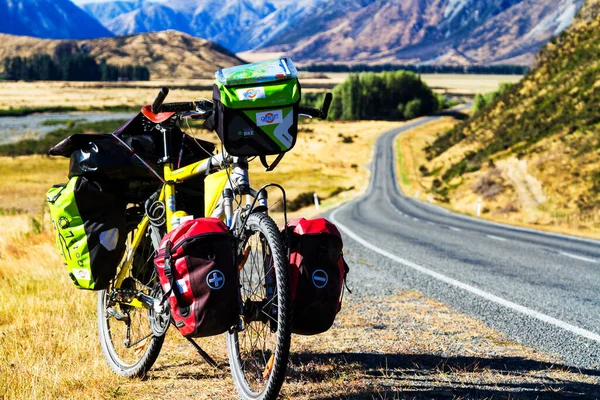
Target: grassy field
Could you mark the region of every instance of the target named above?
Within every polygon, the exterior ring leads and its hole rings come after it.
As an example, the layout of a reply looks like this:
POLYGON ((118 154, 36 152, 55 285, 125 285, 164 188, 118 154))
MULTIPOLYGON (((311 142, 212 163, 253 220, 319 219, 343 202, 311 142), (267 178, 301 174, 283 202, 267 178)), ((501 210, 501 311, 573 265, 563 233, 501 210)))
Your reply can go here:
MULTIPOLYGON (((184 339, 172 329, 156 366, 145 379, 129 380, 115 377, 104 362, 98 343, 95 312, 96 298, 94 293, 75 290, 54 249, 44 206, 44 193, 50 185, 66 180, 68 159, 40 156, 0 157, 0 201, 3 206, 0 218, 0 399, 58 399, 62 398, 121 399, 236 398, 228 370, 223 336, 199 340, 200 344, 218 361, 220 368, 215 369, 205 364, 184 339)), ((594 371, 577 371, 561 365, 560 361, 518 345, 480 323, 418 293, 401 291, 391 296, 365 298, 347 294, 343 309, 333 329, 322 335, 311 337, 294 336, 289 373, 281 395, 288 399, 337 398, 358 399, 391 399, 407 397, 465 397, 571 395, 594 393, 598 381, 594 371)), ((264 173, 257 161, 251 164, 255 185, 271 181, 283 183, 292 200, 304 192, 316 192, 325 199, 339 188, 352 188, 325 201, 326 207, 357 195, 367 186, 369 174, 366 165, 370 162, 374 141, 380 133, 399 124, 375 122, 337 123, 313 122, 302 126, 297 146, 274 172, 264 173)), ((345 256, 354 269, 378 267, 348 251, 345 256)), ((296 214, 315 214, 314 207, 309 206, 296 214)))
MULTIPOLYGON (((56 105, 63 107, 73 107, 78 110, 87 110, 95 108, 101 109, 111 107, 129 108, 149 104, 153 101, 161 85, 168 82, 153 82, 150 86, 140 85, 131 85, 127 83, 106 87, 102 85, 77 82, 0 82, 0 110, 27 108, 41 108, 56 105)), ((178 89, 172 91, 167 101, 190 101, 197 98, 210 98, 212 93, 207 90, 202 91, 178 89)))
MULTIPOLYGON (((455 94, 460 95, 474 95, 478 93, 484 93, 496 91, 501 83, 515 83, 522 79, 522 75, 482 75, 460 74, 421 74, 422 80, 433 89, 438 92, 455 94)), ((309 84, 326 83, 337 84, 342 82, 348 77, 349 73, 307 73, 305 79, 301 80, 309 84), (323 75, 327 78, 315 79, 314 77, 323 75)))
MULTIPOLYGON (((366 167, 370 160, 374 142, 378 135, 401 124, 397 122, 371 121, 359 122, 309 122, 301 124, 296 147, 288 153, 274 172, 265 172, 259 160, 255 160, 250 164, 252 185, 258 187, 269 182, 276 182, 282 184, 288 192, 288 199, 292 200, 304 192, 316 193, 323 199, 331 198, 332 192, 338 191, 338 198, 329 201, 336 201, 360 193, 368 182, 368 171, 366 167)), ((45 190, 54 183, 65 181, 68 170, 68 159, 60 157, 31 156, 0 157, 0 183, 6 190, 0 192, 0 215, 8 213, 12 210, 39 211, 43 203, 45 190)), ((217 135, 200 131, 190 131, 198 137, 218 143, 217 135)), ((274 193, 273 204, 279 198, 274 193)))
MULTIPOLYGON (((26 108, 33 109, 53 106, 70 107, 80 110, 111 108, 132 108, 152 102, 161 86, 167 86, 173 88, 167 101, 188 101, 199 98, 212 98, 212 79, 200 79, 198 80, 160 80, 145 82, 116 82, 112 83, 90 82, 0 82, 0 111, 5 110, 26 108)), ((498 75, 422 74, 422 79, 437 92, 470 95, 497 90, 499 84, 503 82, 517 82, 521 76, 498 75)), ((301 81, 305 91, 318 91, 333 87, 347 78, 347 73, 326 73, 324 78, 319 74, 303 74, 301 81)))
MULTIPOLYGON (((383 297, 346 296, 343 309, 333 328, 325 334, 308 337, 294 335, 288 377, 282 391, 283 399, 392 399, 409 397, 446 398, 526 398, 599 395, 597 371, 575 370, 562 365, 559 360, 530 350, 511 341, 477 321, 410 290, 383 297)), ((79 398, 102 399, 235 399, 236 395, 228 370, 224 336, 201 339, 200 344, 219 363, 219 370, 205 364, 184 339, 171 329, 157 363, 145 379, 117 378, 109 369, 102 358, 97 337, 95 314, 96 297, 94 293, 74 289, 60 263, 48 232, 37 233, 28 228, 27 216, 4 216, 0 225, 0 386, 1 399, 64 399, 79 398)), ((347 252, 346 257, 354 268, 377 268, 347 252)))
POLYGON ((478 199, 482 199, 481 218, 489 220, 558 233, 595 238, 600 238, 600 216, 597 212, 583 213, 567 206, 573 199, 577 199, 586 187, 573 185, 565 188, 564 183, 572 179, 564 172, 578 162, 571 157, 568 149, 557 140, 545 140, 539 143, 539 150, 521 159, 510 157, 496 161, 492 166, 485 164, 480 170, 465 174, 453 184, 453 188, 449 193, 449 202, 442 202, 439 197, 431 193, 433 180, 439 179, 442 170, 461 160, 463 156, 477 146, 477 142, 465 142, 452 148, 433 160, 427 161, 424 149, 426 145, 434 141, 438 134, 454 126, 458 122, 449 116, 439 121, 430 123, 400 136, 396 142, 396 153, 398 154, 400 183, 405 194, 430 201, 434 201, 444 207, 469 215, 475 215, 478 199))

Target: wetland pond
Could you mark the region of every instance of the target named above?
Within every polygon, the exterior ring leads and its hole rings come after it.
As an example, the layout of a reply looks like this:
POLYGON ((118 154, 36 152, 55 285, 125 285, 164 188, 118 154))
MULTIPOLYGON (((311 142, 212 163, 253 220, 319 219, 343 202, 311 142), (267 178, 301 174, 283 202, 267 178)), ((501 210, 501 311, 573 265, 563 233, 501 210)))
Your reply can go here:
POLYGON ((22 116, 0 117, 0 145, 8 143, 15 142, 25 139, 41 139, 47 134, 60 128, 64 128, 69 124, 80 122, 96 122, 112 120, 126 120, 135 116, 135 112, 121 112, 117 113, 111 112, 70 112, 66 113, 39 113, 22 116))

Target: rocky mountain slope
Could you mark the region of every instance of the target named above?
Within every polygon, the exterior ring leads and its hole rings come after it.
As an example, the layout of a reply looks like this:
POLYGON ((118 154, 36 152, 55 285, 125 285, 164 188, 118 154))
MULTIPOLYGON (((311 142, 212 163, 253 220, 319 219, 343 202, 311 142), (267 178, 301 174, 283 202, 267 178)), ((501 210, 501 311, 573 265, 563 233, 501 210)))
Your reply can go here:
POLYGON ((461 197, 477 195, 493 199, 497 196, 505 196, 508 201, 503 210, 508 213, 526 208, 529 215, 545 214, 558 218, 586 218, 586 222, 600 226, 597 213, 600 207, 600 112, 600 0, 588 0, 571 27, 546 45, 537 58, 537 66, 516 86, 500 95, 498 99, 479 111, 468 121, 441 135, 427 147, 429 162, 428 171, 437 171, 438 176, 431 189, 441 198, 459 201, 461 197), (530 193, 520 193, 519 187, 538 188, 530 193), (535 184, 519 185, 519 180, 535 184))
POLYGON ((84 12, 70 1, 66 0, 0 0, 0 33, 5 33, 17 35, 23 35, 46 38, 68 38, 79 39, 112 36, 113 34, 96 20, 84 12))
POLYGON ((157 6, 146 2, 129 2, 105 3, 86 5, 85 9, 117 34, 132 33, 172 28, 210 39, 236 52, 251 50, 262 52, 284 52, 301 62, 325 62, 406 63, 411 62, 449 64, 532 63, 534 55, 544 43, 570 25, 583 0, 505 0, 492 2, 483 0, 352 0, 341 2, 334 0, 225 0, 218 2, 203 0, 172 0, 159 7, 174 9, 173 14, 152 12, 152 16, 139 17, 157 6))
MULTIPOLYGON (((135 9, 117 16, 107 21, 104 25, 116 35, 124 35, 136 33, 156 32, 166 30, 177 30, 185 33, 194 34, 194 30, 190 29, 188 15, 161 4, 152 4, 147 6, 135 9)), ((199 37, 205 37, 205 35, 195 35, 199 37)))
MULTIPOLYGON (((217 69, 243 63, 243 61, 222 47, 205 39, 201 39, 176 31, 164 31, 152 33, 115 37, 75 41, 79 46, 87 51, 98 60, 105 59, 107 63, 116 65, 137 64, 146 66, 150 71, 152 79, 170 78, 185 79, 211 77, 217 69)), ((35 54, 53 54, 58 45, 65 40, 50 40, 0 34, 0 59, 17 56, 29 57, 35 54)))
POLYGON ((370 63, 401 62, 412 62, 446 64, 513 63, 530 64, 540 47, 552 37, 567 28, 584 0, 507 0, 492 2, 481 0, 412 0, 408 1, 356 0, 344 2, 343 9, 339 9, 335 0, 324 0, 295 24, 297 29, 290 29, 264 46, 266 51, 284 51, 294 58, 308 62, 328 62, 349 61, 370 63))
POLYGON ((93 17, 103 24, 106 24, 113 19, 121 15, 135 10, 141 6, 140 2, 130 1, 114 1, 110 2, 100 2, 88 3, 81 5, 81 8, 93 17))
POLYGON ((503 0, 499 1, 473 0, 349 0, 341 2, 333 0, 173 0, 162 2, 146 0, 88 3, 82 5, 85 13, 68 0, 0 0, 0 32, 48 38, 88 38, 161 31, 172 29, 216 42, 234 52, 248 51, 286 53, 299 62, 390 63, 461 64, 532 64, 534 55, 543 44, 569 26, 584 0, 503 0))

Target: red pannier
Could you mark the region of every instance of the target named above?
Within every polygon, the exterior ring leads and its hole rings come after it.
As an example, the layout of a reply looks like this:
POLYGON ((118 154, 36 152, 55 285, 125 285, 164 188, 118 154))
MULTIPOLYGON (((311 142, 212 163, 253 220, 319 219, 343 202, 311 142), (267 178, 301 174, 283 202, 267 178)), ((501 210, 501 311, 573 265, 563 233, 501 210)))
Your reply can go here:
POLYGON ((293 307, 293 314, 292 331, 297 334, 312 335, 327 331, 332 325, 338 312, 341 308, 341 302, 344 283, 348 272, 348 267, 344 260, 342 251, 343 245, 341 236, 335 225, 323 218, 308 220, 302 218, 288 223, 287 230, 290 242, 290 271, 293 307))
POLYGON ((158 254, 154 261, 162 288, 168 294, 172 318, 182 335, 189 337, 202 337, 220 334, 226 331, 237 323, 239 310, 238 301, 238 273, 234 260, 233 241, 228 229, 218 218, 198 218, 181 224, 162 240, 158 254))

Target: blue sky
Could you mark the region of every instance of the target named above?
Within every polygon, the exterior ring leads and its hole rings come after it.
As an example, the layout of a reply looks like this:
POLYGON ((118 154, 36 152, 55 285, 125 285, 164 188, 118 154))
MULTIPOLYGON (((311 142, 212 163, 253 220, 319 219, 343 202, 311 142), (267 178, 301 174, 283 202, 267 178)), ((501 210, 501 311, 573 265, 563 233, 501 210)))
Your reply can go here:
MULTIPOLYGON (((90 3, 102 2, 106 2, 123 1, 121 0, 70 0, 74 3, 78 5, 80 5, 90 3)), ((164 2, 167 0, 151 0, 154 2, 164 2)))

